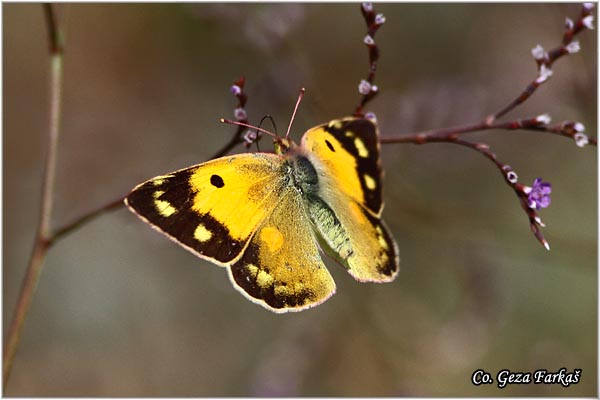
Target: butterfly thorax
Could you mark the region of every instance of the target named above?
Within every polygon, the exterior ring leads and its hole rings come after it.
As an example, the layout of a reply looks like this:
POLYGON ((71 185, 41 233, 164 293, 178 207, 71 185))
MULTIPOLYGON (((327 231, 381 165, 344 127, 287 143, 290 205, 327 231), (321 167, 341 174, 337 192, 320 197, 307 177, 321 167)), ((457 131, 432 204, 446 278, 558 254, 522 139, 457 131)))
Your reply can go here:
POLYGON ((309 160, 308 158, 294 151, 288 158, 288 162, 291 168, 291 175, 295 187, 306 197, 311 197, 317 195, 319 190, 319 180, 317 172, 313 164, 309 160))
POLYGON ((314 166, 309 160, 304 153, 302 146, 298 146, 296 143, 289 139, 279 137, 274 141, 275 153, 283 156, 286 160, 286 167, 288 175, 291 177, 294 187, 304 196, 312 196, 318 194, 318 185, 319 181, 317 172, 314 166))

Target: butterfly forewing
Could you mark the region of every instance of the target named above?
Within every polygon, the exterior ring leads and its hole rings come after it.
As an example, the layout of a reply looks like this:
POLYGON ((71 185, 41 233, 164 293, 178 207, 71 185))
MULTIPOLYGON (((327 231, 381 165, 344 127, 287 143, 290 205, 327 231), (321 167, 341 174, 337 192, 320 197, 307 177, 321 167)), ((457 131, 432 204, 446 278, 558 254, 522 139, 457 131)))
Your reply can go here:
POLYGON ((378 127, 369 119, 349 118, 348 119, 334 120, 329 123, 313 128, 306 132, 302 139, 302 145, 311 157, 318 160, 322 167, 321 172, 335 180, 337 189, 354 199, 373 213, 379 216, 382 210, 382 171, 379 156, 379 146, 378 127))
POLYGON ((249 239, 259 225, 272 211, 278 202, 288 177, 283 171, 283 158, 272 154, 256 153, 258 154, 243 154, 225 157, 154 178, 137 186, 126 198, 126 204, 144 220, 197 255, 210 259, 222 265, 230 263, 241 254, 249 239))

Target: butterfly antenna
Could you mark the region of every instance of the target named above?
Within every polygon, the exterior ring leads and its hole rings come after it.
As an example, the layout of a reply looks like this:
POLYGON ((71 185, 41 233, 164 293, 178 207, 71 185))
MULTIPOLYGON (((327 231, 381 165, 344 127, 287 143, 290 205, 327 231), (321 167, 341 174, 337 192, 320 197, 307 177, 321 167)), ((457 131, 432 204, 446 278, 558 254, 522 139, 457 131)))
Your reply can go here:
MULTIPOLYGON (((271 122, 273 126, 275 134, 279 141, 279 137, 275 121, 271 115, 266 115, 262 117, 258 125, 259 129, 263 124, 263 122, 267 119, 269 119, 271 122)), ((260 147, 258 137, 257 140, 255 140, 256 147, 258 152, 260 152, 260 147)))
POLYGON ((301 88, 298 97, 292 116, 290 120, 288 128, 285 137, 286 140, 288 140, 289 135, 291 128, 293 122, 298 108, 301 101, 305 92, 305 88, 301 88))
POLYGON ((262 132, 272 137, 277 139, 278 135, 276 134, 261 128, 251 125, 243 123, 238 121, 234 121, 222 118, 220 120, 221 123, 225 123, 235 125, 241 126, 257 130, 258 131, 262 132))
POLYGON ((271 115, 266 115, 262 117, 258 125, 258 127, 262 127, 263 123, 266 119, 268 119, 270 120, 272 125, 273 125, 274 131, 276 136, 279 136, 275 121, 271 115))

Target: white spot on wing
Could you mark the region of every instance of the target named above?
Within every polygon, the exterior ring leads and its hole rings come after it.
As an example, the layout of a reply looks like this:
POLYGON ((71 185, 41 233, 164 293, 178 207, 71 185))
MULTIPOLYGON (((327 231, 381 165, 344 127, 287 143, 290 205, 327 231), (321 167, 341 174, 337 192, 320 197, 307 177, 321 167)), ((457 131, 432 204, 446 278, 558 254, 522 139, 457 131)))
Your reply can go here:
POLYGON ((355 137, 354 142, 354 144, 358 152, 358 155, 363 158, 367 158, 369 156, 369 152, 364 143, 359 137, 355 137))
POLYGON ((194 238, 199 241, 201 242, 205 242, 211 239, 212 235, 212 232, 206 228, 203 224, 199 224, 195 230, 194 233, 194 238))
POLYGON ((153 196, 154 198, 154 203, 155 207, 159 214, 165 217, 168 217, 172 215, 177 212, 177 209, 171 205, 168 201, 158 199, 165 191, 156 191, 153 196))
POLYGON ((374 178, 367 174, 364 174, 363 176, 366 187, 370 190, 374 190, 377 186, 377 184, 374 178))

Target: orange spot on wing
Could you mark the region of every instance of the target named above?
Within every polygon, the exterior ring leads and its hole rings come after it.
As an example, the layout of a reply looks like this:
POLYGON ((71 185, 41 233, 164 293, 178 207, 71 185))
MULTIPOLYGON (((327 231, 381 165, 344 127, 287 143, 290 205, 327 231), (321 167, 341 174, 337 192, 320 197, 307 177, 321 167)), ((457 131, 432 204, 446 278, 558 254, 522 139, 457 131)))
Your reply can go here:
POLYGON ((267 247, 271 252, 276 252, 282 247, 284 242, 284 238, 281 232, 277 228, 273 227, 266 227, 261 230, 260 237, 261 240, 267 247))

